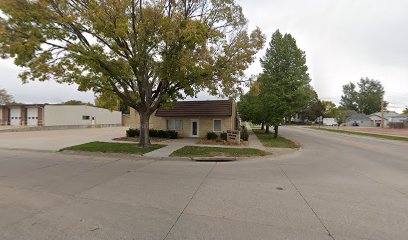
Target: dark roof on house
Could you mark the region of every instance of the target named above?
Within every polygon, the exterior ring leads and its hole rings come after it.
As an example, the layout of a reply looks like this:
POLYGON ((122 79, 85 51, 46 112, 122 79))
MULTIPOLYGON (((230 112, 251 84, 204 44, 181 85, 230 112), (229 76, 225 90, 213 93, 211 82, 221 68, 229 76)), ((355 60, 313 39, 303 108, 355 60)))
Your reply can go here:
POLYGON ((355 114, 349 117, 348 120, 348 121, 353 120, 371 120, 367 115, 360 113, 356 114, 355 114))
POLYGON ((162 107, 157 110, 155 115, 159 117, 175 117, 198 116, 232 116, 232 101, 228 100, 213 100, 209 101, 183 101, 177 102, 169 108, 162 108, 162 107))

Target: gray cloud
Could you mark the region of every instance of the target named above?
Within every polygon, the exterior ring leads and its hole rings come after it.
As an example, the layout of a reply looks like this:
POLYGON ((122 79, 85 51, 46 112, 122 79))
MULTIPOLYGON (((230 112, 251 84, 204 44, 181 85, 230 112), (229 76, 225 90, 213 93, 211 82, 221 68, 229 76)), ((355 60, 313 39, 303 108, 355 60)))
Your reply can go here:
MULTIPOLYGON (((351 81, 356 82, 362 77, 369 77, 382 81, 386 91, 386 100, 390 102, 392 107, 399 111, 408 104, 408 45, 408 16, 405 12, 408 8, 408 2, 403 0, 384 1, 362 0, 357 1, 345 0, 328 1, 324 0, 311 0, 307 1, 301 0, 258 0, 254 1, 240 0, 239 2, 243 8, 246 16, 250 22, 250 29, 258 25, 268 37, 278 28, 283 32, 291 33, 295 37, 300 48, 306 52, 310 75, 313 79, 312 83, 322 99, 338 101, 340 99, 342 86, 351 81)), ((261 71, 258 61, 248 70, 248 74, 255 74, 261 71)))
MULTIPOLYGON (((386 93, 386 100, 390 102, 393 109, 400 110, 408 105, 408 16, 406 12, 408 8, 408 1, 402 0, 381 1, 375 0, 338 0, 334 1, 322 0, 238 0, 250 22, 249 29, 259 26, 268 37, 268 42, 272 33, 278 28, 283 32, 291 33, 295 37, 300 48, 306 52, 310 75, 313 79, 312 83, 322 99, 336 101, 340 99, 342 85, 351 81, 356 82, 362 77, 370 77, 381 81, 385 87, 386 93)), ((77 92, 76 86, 61 85, 54 82, 36 82, 23 85, 17 77, 19 71, 10 60, 0 60, 0 88, 5 88, 14 95, 17 101, 26 102, 59 102, 71 99, 78 99, 84 101, 93 101, 93 94, 77 92)), ((261 69, 258 59, 247 71, 248 75, 260 73, 261 69)), ((210 99, 209 95, 204 93, 199 95, 199 99, 210 99)), ((261 51, 258 56, 262 56, 265 51, 261 51)))
POLYGON ((79 92, 76 85, 59 84, 53 81, 41 82, 31 82, 24 84, 22 82, 18 77, 18 75, 21 70, 13 64, 11 60, 0 60, 0 89, 4 88, 12 95, 14 96, 15 101, 26 103, 59 103, 65 101, 74 99, 86 102, 94 102, 94 94, 91 92, 79 92))

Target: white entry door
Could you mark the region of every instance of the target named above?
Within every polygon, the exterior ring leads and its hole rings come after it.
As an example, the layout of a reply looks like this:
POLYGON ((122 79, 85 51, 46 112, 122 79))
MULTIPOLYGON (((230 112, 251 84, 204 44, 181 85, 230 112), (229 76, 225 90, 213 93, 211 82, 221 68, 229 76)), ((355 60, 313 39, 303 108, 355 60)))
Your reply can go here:
POLYGON ((190 129, 190 136, 193 137, 199 137, 199 121, 197 119, 193 119, 191 120, 190 129))

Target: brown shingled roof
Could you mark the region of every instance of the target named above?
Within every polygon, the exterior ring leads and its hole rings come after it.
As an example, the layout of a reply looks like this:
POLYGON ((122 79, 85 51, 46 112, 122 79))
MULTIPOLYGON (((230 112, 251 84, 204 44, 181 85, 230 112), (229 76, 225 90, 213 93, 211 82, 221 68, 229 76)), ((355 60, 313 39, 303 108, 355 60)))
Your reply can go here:
POLYGON ((172 107, 168 109, 160 108, 157 111, 155 115, 159 117, 174 117, 197 116, 232 116, 232 101, 228 100, 212 100, 210 101, 184 101, 176 102, 172 107))

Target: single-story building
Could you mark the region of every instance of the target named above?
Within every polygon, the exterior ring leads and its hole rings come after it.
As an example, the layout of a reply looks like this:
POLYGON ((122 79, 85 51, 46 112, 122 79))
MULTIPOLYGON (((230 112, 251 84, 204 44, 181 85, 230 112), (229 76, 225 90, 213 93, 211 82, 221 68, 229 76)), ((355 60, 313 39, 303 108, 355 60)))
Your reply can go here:
POLYGON ((397 116, 392 116, 387 119, 388 124, 387 127, 392 128, 408 128, 408 114, 401 114, 397 116))
POLYGON ((390 122, 397 123, 401 123, 407 120, 408 120, 408 114, 399 114, 401 115, 393 116, 389 117, 388 120, 390 122))
POLYGON ((384 127, 388 127, 389 118, 392 117, 398 116, 401 114, 399 114, 394 111, 384 111, 383 114, 381 112, 377 112, 372 114, 369 116, 372 121, 372 126, 376 127, 380 127, 381 126, 381 122, 382 116, 384 117, 384 127))
POLYGON ((369 117, 365 114, 358 113, 351 116, 346 120, 345 126, 354 126, 367 127, 371 127, 373 126, 372 121, 369 117))
MULTIPOLYGON (((152 114, 150 118, 150 129, 163 130, 173 130, 177 131, 180 137, 205 137, 208 132, 222 133, 231 130, 237 130, 240 126, 240 125, 235 102, 230 100, 213 100, 209 101, 181 101, 177 102, 170 108, 164 108, 162 107, 152 114)), ((130 110, 130 128, 140 128, 140 121, 139 114, 132 107, 130 110)))
POLYGON ((11 104, 0 106, 0 125, 21 126, 70 126, 93 125, 122 125, 122 114, 118 111, 110 111, 110 110, 92 106, 84 105, 45 104, 11 104))

